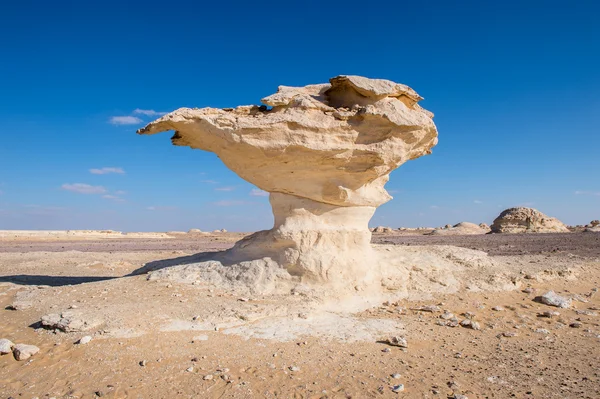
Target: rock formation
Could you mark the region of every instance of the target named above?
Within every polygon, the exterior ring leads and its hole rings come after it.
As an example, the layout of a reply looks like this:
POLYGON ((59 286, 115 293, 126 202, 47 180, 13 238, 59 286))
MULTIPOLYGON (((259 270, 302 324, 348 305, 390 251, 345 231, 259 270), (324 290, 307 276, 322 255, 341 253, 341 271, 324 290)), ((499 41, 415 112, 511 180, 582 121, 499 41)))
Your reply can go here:
POLYGON ((556 218, 550 217, 535 209, 523 207, 517 207, 504 210, 494 221, 491 227, 492 233, 556 233, 569 232, 568 228, 560 221, 556 218))
POLYGON ((423 98, 407 86, 389 81, 353 76, 339 76, 331 79, 330 83, 296 87, 280 86, 277 93, 262 99, 263 106, 242 106, 235 108, 182 108, 166 115, 139 130, 138 134, 152 134, 173 130, 172 144, 214 152, 232 170, 244 179, 269 193, 275 221, 272 230, 258 232, 238 242, 234 248, 209 258, 224 265, 234 265, 249 261, 273 262, 304 281, 332 281, 340 279, 368 280, 374 259, 368 223, 377 207, 393 198, 383 189, 391 172, 405 162, 430 153, 437 140, 437 131, 432 119, 433 115, 416 104, 423 98))
POLYGON ((490 232, 489 228, 486 229, 476 224, 468 222, 461 222, 451 227, 447 227, 439 229, 434 230, 427 235, 467 235, 486 234, 490 232))

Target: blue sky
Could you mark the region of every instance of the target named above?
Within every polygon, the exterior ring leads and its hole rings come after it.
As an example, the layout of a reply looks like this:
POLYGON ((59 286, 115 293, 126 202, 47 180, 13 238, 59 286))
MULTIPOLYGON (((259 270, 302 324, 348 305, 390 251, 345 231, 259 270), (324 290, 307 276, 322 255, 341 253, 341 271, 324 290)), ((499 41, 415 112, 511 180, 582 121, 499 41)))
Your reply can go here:
POLYGON ((0 229, 47 229, 186 230, 190 228, 248 231, 272 227, 272 218, 267 198, 223 166, 214 154, 170 145, 170 135, 137 136, 135 130, 161 113, 184 107, 223 107, 257 103, 280 85, 302 85, 325 82, 338 74, 354 74, 406 83, 426 99, 420 103, 434 113, 440 140, 431 155, 407 163, 393 173, 387 187, 395 198, 377 210, 371 225, 434 226, 465 221, 490 223, 501 210, 516 205, 532 206, 569 224, 583 224, 600 217, 600 3, 595 1, 548 1, 296 2, 138 2, 22 1, 3 4, 0 40, 0 229))

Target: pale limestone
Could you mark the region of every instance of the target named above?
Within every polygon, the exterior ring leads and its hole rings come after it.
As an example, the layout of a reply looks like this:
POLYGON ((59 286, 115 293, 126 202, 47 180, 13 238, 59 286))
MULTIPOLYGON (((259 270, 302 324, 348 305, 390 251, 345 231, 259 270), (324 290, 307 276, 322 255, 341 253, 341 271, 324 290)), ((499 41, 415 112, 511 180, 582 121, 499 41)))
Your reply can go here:
MULTIPOLYGON (((275 220, 273 229, 255 233, 239 242, 230 250, 198 261, 209 261, 202 265, 214 271, 212 279, 233 278, 245 284, 258 279, 270 286, 275 280, 298 279, 302 281, 359 281, 366 284, 375 283, 380 276, 376 270, 377 257, 370 244, 371 235, 367 225, 377 207, 391 199, 384 187, 391 172, 405 162, 430 153, 437 140, 437 131, 432 119, 434 115, 417 104, 422 98, 407 86, 389 81, 352 76, 340 76, 330 79, 330 83, 297 87, 280 86, 278 92, 261 100, 266 106, 241 106, 234 109, 196 108, 182 108, 166 115, 139 130, 138 134, 153 134, 174 129, 173 144, 214 152, 233 171, 262 190, 269 192, 275 220), (219 265, 231 266, 225 272, 219 265)), ((186 265, 175 273, 186 280, 206 274, 207 270, 193 272, 194 265, 186 265)))
POLYGON ((518 207, 505 210, 495 219, 491 227, 491 232, 496 233, 568 233, 568 228, 562 222, 555 218, 550 217, 535 209, 523 207, 518 207))

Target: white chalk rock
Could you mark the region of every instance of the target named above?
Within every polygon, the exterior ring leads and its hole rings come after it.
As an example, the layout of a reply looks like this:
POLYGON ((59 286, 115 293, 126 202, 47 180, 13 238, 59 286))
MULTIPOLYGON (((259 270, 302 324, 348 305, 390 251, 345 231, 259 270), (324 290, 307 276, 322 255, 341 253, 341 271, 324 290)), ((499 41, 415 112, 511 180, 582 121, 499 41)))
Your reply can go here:
POLYGON ((13 351, 14 343, 11 341, 7 339, 0 339, 0 355, 8 354, 12 352, 13 351))
MULTIPOLYGON (((229 272, 220 267, 216 280, 225 273, 243 275, 273 264, 264 277, 259 273, 250 277, 264 280, 281 271, 304 281, 369 281, 375 259, 371 245, 368 223, 377 207, 392 199, 384 188, 391 172, 405 162, 430 153, 437 140, 437 132, 431 114, 416 103, 423 98, 407 86, 389 81, 355 76, 339 76, 331 79, 330 83, 296 87, 281 86, 277 93, 262 99, 264 106, 242 106, 232 109, 203 108, 199 109, 182 108, 166 115, 139 130, 138 134, 153 134, 174 129, 173 144, 214 152, 233 171, 262 190, 269 192, 275 220, 274 229, 258 232, 245 238, 225 253, 207 260, 216 261, 203 266, 218 267, 227 263, 229 272)), ((193 269, 186 265, 186 274, 193 269)))
POLYGON ((15 345, 13 350, 13 354, 16 360, 20 361, 28 359, 32 356, 38 353, 40 349, 37 346, 24 344, 19 344, 15 345))

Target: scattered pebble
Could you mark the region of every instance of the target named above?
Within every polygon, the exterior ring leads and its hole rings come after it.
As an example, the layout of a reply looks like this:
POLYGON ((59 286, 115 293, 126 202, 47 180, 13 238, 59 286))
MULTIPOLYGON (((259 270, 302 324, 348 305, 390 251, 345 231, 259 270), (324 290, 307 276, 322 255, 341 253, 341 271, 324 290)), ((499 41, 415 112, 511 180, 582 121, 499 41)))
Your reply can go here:
POLYGON ((388 338, 387 343, 393 346, 397 346, 403 348, 408 348, 408 344, 406 339, 403 337, 393 336, 395 337, 392 337, 388 338))
POLYGON ((209 374, 207 376, 206 374, 203 378, 203 380, 211 380, 213 379, 213 375, 209 374))
POLYGON ((441 311, 440 307, 436 305, 427 305, 416 308, 415 308, 410 309, 416 311, 431 312, 429 313, 437 312, 441 311))
POLYGON ((503 311, 505 310, 504 307, 500 306, 496 306, 492 307, 492 310, 495 311, 503 311))
POLYGON ((392 392, 397 393, 404 391, 404 386, 403 384, 400 384, 392 386, 392 392))
POLYGON ((186 371, 187 372, 193 372, 194 370, 195 369, 191 366, 187 368, 186 371))
POLYGON ((475 321, 468 319, 466 319, 462 321, 461 320, 460 324, 462 327, 469 328, 475 330, 480 330, 481 328, 479 323, 475 321))
POLYGON ((571 299, 560 296, 553 291, 550 291, 540 297, 540 301, 546 305, 558 307, 563 308, 569 308, 571 305, 571 299))
POLYGON ((0 353, 1 355, 8 354, 12 352, 14 347, 14 343, 7 339, 0 339, 0 353))
POLYGON ((504 337, 516 337, 517 335, 517 333, 515 332, 505 332, 501 333, 501 336, 504 337))
POLYGON ((580 322, 574 322, 569 324, 569 326, 572 328, 581 328, 583 324, 580 322))
POLYGON ((91 342, 92 338, 91 336, 84 336, 76 343, 81 344, 86 344, 90 342, 91 342))
POLYGON ((555 311, 546 311, 538 315, 540 317, 552 318, 556 316, 560 316, 560 313, 555 311))
POLYGON ((528 287, 521 291, 528 294, 536 292, 535 291, 535 289, 530 287, 528 287))
POLYGON ((289 370, 293 372, 300 371, 300 368, 296 366, 291 366, 290 365, 289 370))
POLYGON ((534 332, 542 334, 550 334, 550 331, 546 329, 541 328, 537 328, 539 329, 534 330, 534 332))
POLYGON ((16 360, 20 361, 25 360, 38 353, 40 349, 37 346, 24 344, 18 344, 14 346, 13 350, 13 354, 16 360))
POLYGON ((399 373, 395 373, 390 376, 394 379, 398 379, 402 377, 401 376, 399 373))
POLYGON ((447 311, 445 311, 438 317, 445 320, 453 319, 452 318, 456 316, 455 315, 447 311))
POLYGON ((147 363, 147 361, 145 360, 143 360, 139 362, 139 365, 143 367, 145 367, 147 363))

